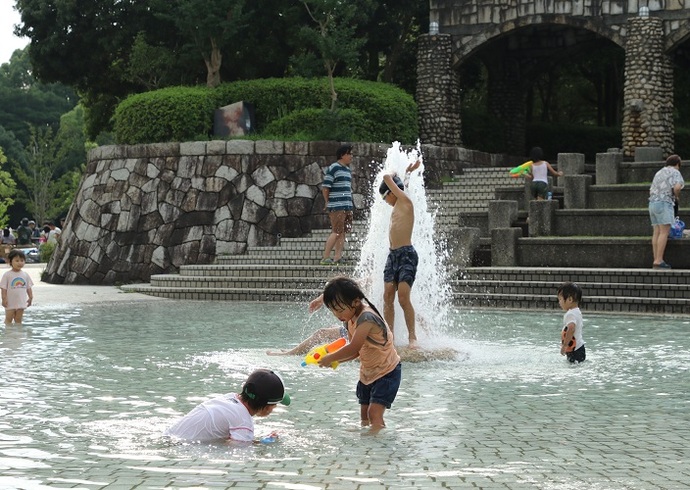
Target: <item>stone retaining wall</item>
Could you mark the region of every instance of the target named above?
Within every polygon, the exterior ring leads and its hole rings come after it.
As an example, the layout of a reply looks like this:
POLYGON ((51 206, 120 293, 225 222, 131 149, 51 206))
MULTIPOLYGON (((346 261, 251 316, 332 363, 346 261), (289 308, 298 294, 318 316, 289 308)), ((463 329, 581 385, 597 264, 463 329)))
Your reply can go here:
MULTIPOLYGON (((248 246, 274 245, 278 233, 285 237, 296 237, 328 225, 320 185, 325 167, 334 161, 338 142, 287 142, 234 140, 220 141, 101 147, 90 152, 86 172, 69 213, 60 243, 46 269, 44 280, 52 283, 89 284, 109 284, 148 281, 152 274, 177 272, 182 264, 212 264, 217 254, 242 254, 248 246)), ((454 147, 423 146, 428 178, 438 181, 442 175, 450 175, 464 167, 502 164, 502 158, 454 147)), ((368 208, 372 179, 377 174, 390 144, 354 144, 353 175, 353 191, 357 213, 364 215, 368 208)))

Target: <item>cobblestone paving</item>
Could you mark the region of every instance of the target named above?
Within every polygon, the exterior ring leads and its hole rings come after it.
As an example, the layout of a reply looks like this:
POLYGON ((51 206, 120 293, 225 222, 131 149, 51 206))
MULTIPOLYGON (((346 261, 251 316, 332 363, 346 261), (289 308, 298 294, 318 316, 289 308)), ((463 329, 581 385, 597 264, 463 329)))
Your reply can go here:
MULTIPOLYGON (((690 429, 687 423, 690 398, 686 391, 690 345, 682 335, 689 325, 679 320, 587 318, 588 362, 571 367, 558 356, 551 338, 558 315, 535 319, 533 313, 482 314, 462 326, 462 342, 447 342, 463 351, 458 360, 403 364, 403 385, 392 410, 385 413, 389 427, 375 437, 359 429, 359 413, 353 393, 358 366, 346 363, 334 371, 299 367, 299 358, 263 356, 265 348, 275 346, 284 337, 271 329, 278 315, 290 322, 289 316, 262 310, 269 320, 236 328, 191 323, 203 313, 211 317, 222 312, 209 305, 188 311, 167 302, 82 311, 52 324, 49 317, 16 344, 5 330, 0 345, 0 488, 160 489, 164 488, 315 489, 566 489, 681 489, 690 487, 690 429), (175 418, 205 397, 239 381, 253 364, 269 365, 284 376, 294 403, 257 422, 257 435, 276 430, 282 435, 276 444, 239 447, 169 443, 158 436, 175 418), (148 319, 125 328, 119 322, 129 314, 148 319), (99 317, 110 328, 88 326, 99 317), (510 323, 510 329, 495 328, 510 323)), ((235 316, 246 318, 244 310, 235 308, 235 316)))

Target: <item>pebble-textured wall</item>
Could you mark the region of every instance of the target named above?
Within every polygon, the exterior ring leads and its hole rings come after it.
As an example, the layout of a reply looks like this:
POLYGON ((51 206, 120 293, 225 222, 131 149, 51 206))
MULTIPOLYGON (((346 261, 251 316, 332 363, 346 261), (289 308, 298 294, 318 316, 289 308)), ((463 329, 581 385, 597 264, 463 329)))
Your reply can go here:
MULTIPOLYGON (((499 55, 509 61, 529 56, 529 50, 523 52, 520 43, 528 37, 532 27, 539 27, 542 37, 540 46, 545 48, 591 41, 593 34, 608 40, 626 50, 625 98, 622 147, 626 156, 633 156, 635 147, 646 146, 660 147, 667 153, 673 151, 673 71, 666 54, 687 41, 690 30, 690 0, 663 1, 631 0, 623 2, 612 0, 593 1, 557 0, 542 2, 519 0, 507 2, 488 2, 481 0, 430 0, 430 21, 439 27, 440 34, 420 36, 418 55, 419 60, 417 94, 420 127, 426 141, 442 143, 450 138, 460 142, 460 120, 451 103, 458 89, 455 83, 449 83, 455 70, 471 55, 490 44, 510 36, 512 50, 499 55), (641 9, 648 9, 648 17, 639 16, 641 9), (556 30, 550 32, 550 26, 558 26, 556 30)), ((519 76, 505 77, 493 70, 490 82, 490 109, 493 114, 515 123, 503 132, 510 152, 519 153, 524 142, 524 94, 517 94, 519 76)))
POLYGON ((645 18, 638 17, 629 19, 628 37, 626 47, 624 98, 624 114, 622 127, 623 141, 623 151, 625 156, 633 156, 636 147, 661 147, 666 155, 672 153, 674 145, 673 101, 673 71, 670 59, 664 52, 664 33, 661 19, 649 17, 645 18))
POLYGON ((417 87, 416 98, 419 110, 420 139, 427 144, 443 146, 461 146, 461 127, 459 85, 456 72, 451 69, 451 36, 446 34, 437 35, 423 35, 419 37, 417 67, 417 87))
MULTIPOLYGON (((328 227, 320 186, 325 168, 334 161, 338 142, 294 142, 233 140, 220 141, 101 147, 90 152, 86 173, 68 214, 59 245, 46 269, 45 280, 52 283, 87 284, 108 284, 148 281, 152 274, 177 272, 182 264, 212 264, 216 255, 243 253, 248 246, 275 245, 278 232, 285 237, 299 237, 313 229, 328 227)), ((463 167, 507 165, 500 157, 458 148, 423 145, 422 150, 425 160, 427 178, 437 182, 441 176, 460 172, 463 167)), ((391 145, 359 143, 353 147, 353 191, 357 217, 363 217, 368 208, 372 184, 391 145)))

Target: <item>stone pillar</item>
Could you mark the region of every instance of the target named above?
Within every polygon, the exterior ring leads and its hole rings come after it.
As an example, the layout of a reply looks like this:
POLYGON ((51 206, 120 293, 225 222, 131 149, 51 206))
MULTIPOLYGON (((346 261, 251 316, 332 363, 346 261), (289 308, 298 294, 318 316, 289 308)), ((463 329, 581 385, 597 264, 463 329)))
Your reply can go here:
POLYGON ((568 175, 563 177, 564 181, 564 209, 584 209, 588 208, 588 192, 592 179, 591 175, 568 175))
POLYGON ((529 203, 529 237, 547 236, 551 236, 553 233, 555 214, 559 204, 556 200, 534 200, 529 203))
POLYGON ((461 227, 453 230, 448 233, 448 243, 451 244, 450 264, 451 268, 465 268, 471 266, 475 251, 479 248, 481 232, 479 228, 467 227, 461 227))
POLYGON ((665 40, 662 19, 654 17, 631 17, 627 22, 627 37, 625 52, 624 109, 622 128, 623 151, 625 156, 632 157, 636 147, 656 146, 662 148, 665 154, 672 153, 674 145, 673 100, 673 68, 669 57, 664 51, 665 40))
POLYGON ((636 147, 634 150, 634 162, 661 162, 665 160, 664 155, 663 149, 659 147, 636 147))
POLYGON ((419 128, 421 143, 442 146, 458 146, 462 145, 461 136, 461 127, 459 85, 457 73, 452 70, 451 62, 452 54, 452 37, 448 34, 427 34, 419 36, 418 42, 416 99, 418 107, 419 128))
POLYGON ((596 185, 610 185, 617 184, 620 182, 619 169, 624 157, 621 153, 606 152, 608 153, 596 153, 596 185))
MULTIPOLYGON (((563 172, 565 176, 570 175, 579 175, 584 173, 585 165, 585 159, 584 154, 576 153, 559 153, 557 157, 558 166, 558 170, 563 172)), ((558 185, 563 185, 563 177, 560 177, 558 181, 558 185)))
POLYGON ((488 229, 491 230, 495 228, 509 228, 517 220, 518 212, 518 205, 517 201, 509 200, 494 200, 488 202, 488 229))
POLYGON ((506 228, 498 228, 491 230, 491 267, 505 267, 517 265, 518 251, 518 241, 522 236, 522 232, 521 228, 510 227, 506 228))

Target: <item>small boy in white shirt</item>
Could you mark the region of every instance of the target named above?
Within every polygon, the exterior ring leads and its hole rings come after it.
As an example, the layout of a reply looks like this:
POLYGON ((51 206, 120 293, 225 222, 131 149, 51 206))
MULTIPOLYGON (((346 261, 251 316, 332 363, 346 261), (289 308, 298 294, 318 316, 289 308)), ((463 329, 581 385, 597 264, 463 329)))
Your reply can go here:
POLYGON ((567 282, 558 287, 558 299, 560 307, 566 312, 563 319, 563 327, 561 335, 561 355, 567 356, 568 361, 572 363, 584 361, 586 357, 585 346, 582 333, 583 331, 583 321, 581 312, 579 308, 579 304, 582 298, 582 292, 578 284, 567 282))
MULTIPOLYGON (((221 440, 240 442, 254 442, 254 416, 263 417, 270 415, 277 404, 289 405, 291 400, 285 390, 283 382, 279 375, 267 369, 257 369, 247 379, 240 394, 230 393, 208 400, 198 405, 166 431, 166 435, 190 441, 206 442, 210 441, 221 440)), ((275 433, 270 436, 278 437, 275 433)))

